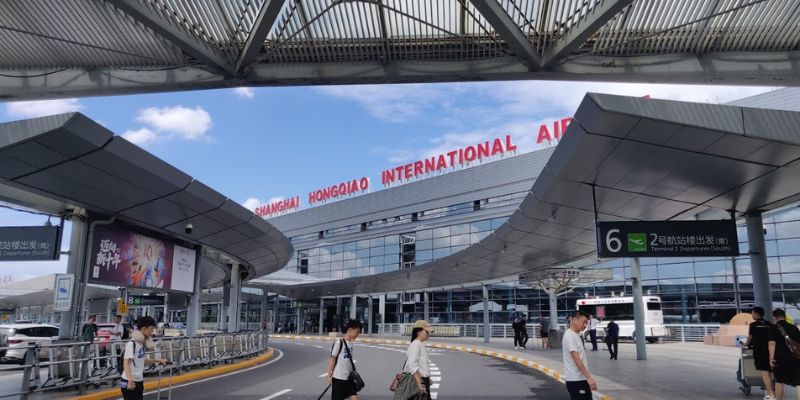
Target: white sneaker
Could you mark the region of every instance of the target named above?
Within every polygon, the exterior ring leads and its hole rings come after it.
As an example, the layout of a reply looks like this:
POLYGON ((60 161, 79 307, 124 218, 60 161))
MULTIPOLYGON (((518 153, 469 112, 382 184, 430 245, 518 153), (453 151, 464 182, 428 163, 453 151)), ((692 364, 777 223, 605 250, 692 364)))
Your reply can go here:
POLYGON ((764 395, 763 400, 776 400, 776 398, 771 395, 767 393, 767 394, 764 395))
POLYGON ((515 350, 519 349, 518 346, 515 346, 515 350))

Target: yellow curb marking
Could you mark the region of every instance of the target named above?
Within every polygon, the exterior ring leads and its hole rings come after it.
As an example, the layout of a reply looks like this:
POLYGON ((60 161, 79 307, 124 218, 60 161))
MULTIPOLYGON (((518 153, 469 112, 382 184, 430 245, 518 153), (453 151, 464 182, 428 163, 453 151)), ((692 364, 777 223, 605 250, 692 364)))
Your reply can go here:
MULTIPOLYGON (((274 348, 269 348, 267 353, 252 359, 229 365, 217 367, 205 370, 195 371, 180 375, 174 376, 170 378, 166 377, 160 379, 148 381, 144 383, 144 391, 149 391, 159 387, 159 382, 162 387, 183 383, 219 375, 253 366, 267 361, 274 355, 274 348)), ((69 398, 72 400, 99 400, 116 399, 120 397, 120 388, 112 388, 81 396, 76 396, 69 398)))

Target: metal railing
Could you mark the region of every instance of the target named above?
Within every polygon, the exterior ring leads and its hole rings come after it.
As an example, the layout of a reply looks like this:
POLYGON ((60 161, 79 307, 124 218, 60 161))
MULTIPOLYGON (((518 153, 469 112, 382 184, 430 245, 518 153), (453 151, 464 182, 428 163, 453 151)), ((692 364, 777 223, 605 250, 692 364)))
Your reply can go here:
MULTIPOLYGON (((121 376, 117 371, 120 356, 129 339, 111 342, 76 342, 41 345, 33 343, 24 346, 0 347, 0 351, 5 350, 17 351, 24 349, 25 355, 21 365, 0 365, 0 372, 15 370, 22 370, 22 380, 19 392, 9 393, 3 391, 0 398, 18 397, 26 400, 31 393, 72 388, 83 394, 89 386, 99 387, 107 384, 113 387, 121 376)), ((252 357, 266 350, 268 343, 268 333, 260 331, 227 334, 223 333, 189 337, 182 336, 154 338, 156 350, 145 352, 149 357, 166 359, 172 364, 164 366, 151 365, 145 369, 145 375, 156 375, 171 370, 175 374, 195 369, 231 362, 236 359, 252 357)))
POLYGON ((717 334, 720 328, 720 324, 666 324, 668 332, 668 336, 662 339, 664 342, 703 342, 705 336, 717 334))
MULTIPOLYGON (((720 324, 665 324, 668 335, 661 340, 665 342, 703 342, 705 336, 716 334, 720 329, 720 324)), ((464 324, 432 324, 436 327, 443 327, 449 329, 440 329, 441 332, 434 332, 432 337, 471 337, 478 338, 483 337, 483 323, 466 323, 464 324)), ((378 333, 388 335, 406 336, 410 335, 412 324, 379 324, 378 333)), ((513 338, 514 334, 511 324, 490 324, 491 338, 513 338)), ((539 324, 527 324, 527 330, 530 338, 539 338, 539 324)), ((564 324, 559 324, 560 329, 564 328, 564 324)))

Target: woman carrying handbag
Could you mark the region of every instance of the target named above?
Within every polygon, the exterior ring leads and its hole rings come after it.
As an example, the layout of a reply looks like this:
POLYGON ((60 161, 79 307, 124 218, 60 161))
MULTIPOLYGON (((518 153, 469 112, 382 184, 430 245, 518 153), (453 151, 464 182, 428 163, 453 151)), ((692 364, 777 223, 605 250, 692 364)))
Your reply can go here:
MULTIPOLYGON (((403 376, 400 383, 401 388, 410 386, 409 379, 416 387, 417 392, 412 394, 410 399, 418 400, 431 400, 430 391, 430 361, 425 344, 433 330, 430 324, 424 320, 418 320, 414 325, 412 332, 411 341, 407 351, 407 360, 403 369, 403 376)), ((395 393, 395 399, 400 400, 408 400, 409 398, 398 399, 399 394, 403 398, 407 392, 402 390, 397 390, 395 393)))

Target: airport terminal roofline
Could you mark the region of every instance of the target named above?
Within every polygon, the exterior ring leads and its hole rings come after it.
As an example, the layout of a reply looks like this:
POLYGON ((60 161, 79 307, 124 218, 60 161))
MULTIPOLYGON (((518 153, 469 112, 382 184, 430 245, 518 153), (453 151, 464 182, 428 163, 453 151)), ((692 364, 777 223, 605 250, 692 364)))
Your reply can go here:
POLYGON ((799 86, 800 30, 795 22, 800 3, 790 0, 753 1, 675 0, 667 5, 648 0, 567 0, 550 2, 481 0, 434 2, 296 0, 203 2, 204 7, 188 7, 180 0, 124 0, 55 2, 47 0, 27 0, 23 6, 13 1, 0 2, 0 54, 0 99, 26 99, 121 94, 247 86, 312 85, 505 80, 549 80, 799 86))
POLYGON ((800 177, 800 116, 797 112, 597 94, 587 94, 575 114, 575 119, 525 198, 507 222, 479 243, 450 256, 417 267, 370 276, 294 286, 263 285, 270 291, 297 298, 393 292, 450 286, 468 282, 485 281, 574 262, 594 255, 596 250, 592 190, 594 186, 600 220, 684 220, 710 209, 732 211, 737 218, 749 212, 772 210, 800 200, 800 188, 795 184, 800 177))
POLYGON ((0 200, 56 214, 77 208, 86 209, 90 214, 105 218, 113 216, 120 221, 190 243, 200 245, 206 250, 199 266, 201 288, 221 285, 230 270, 211 254, 220 252, 241 263, 242 269, 247 271, 246 280, 280 270, 290 258, 293 251, 291 243, 280 231, 254 213, 162 160, 113 133, 80 113, 68 113, 0 124, 0 200), (195 226, 191 234, 185 231, 187 221, 195 226))

